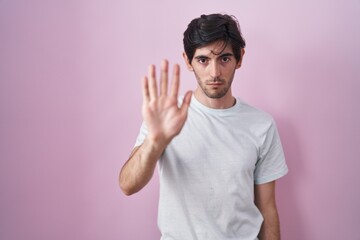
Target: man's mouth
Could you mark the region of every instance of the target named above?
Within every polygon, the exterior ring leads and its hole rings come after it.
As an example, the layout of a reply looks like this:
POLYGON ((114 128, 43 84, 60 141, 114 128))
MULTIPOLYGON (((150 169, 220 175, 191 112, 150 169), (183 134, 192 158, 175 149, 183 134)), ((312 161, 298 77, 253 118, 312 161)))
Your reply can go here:
POLYGON ((224 81, 220 80, 214 80, 216 81, 211 81, 207 82, 207 85, 216 86, 223 85, 224 83, 224 81))

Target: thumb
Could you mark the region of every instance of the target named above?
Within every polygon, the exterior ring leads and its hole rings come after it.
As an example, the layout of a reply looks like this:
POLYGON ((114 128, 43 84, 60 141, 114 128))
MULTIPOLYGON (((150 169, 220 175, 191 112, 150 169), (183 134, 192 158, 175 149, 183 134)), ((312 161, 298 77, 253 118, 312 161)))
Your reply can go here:
POLYGON ((192 91, 189 91, 185 94, 182 105, 181 106, 180 110, 182 114, 186 114, 190 105, 190 103, 192 95, 192 91))

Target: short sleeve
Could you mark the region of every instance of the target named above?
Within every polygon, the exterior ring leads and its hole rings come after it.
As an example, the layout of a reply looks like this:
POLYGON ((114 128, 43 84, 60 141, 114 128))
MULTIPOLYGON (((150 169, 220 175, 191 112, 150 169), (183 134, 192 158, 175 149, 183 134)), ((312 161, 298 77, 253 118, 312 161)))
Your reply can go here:
POLYGON ((266 134, 262 145, 260 148, 260 152, 259 157, 256 163, 254 177, 255 184, 262 184, 273 181, 282 177, 287 174, 288 168, 286 164, 283 150, 279 135, 275 122, 273 120, 266 134))
POLYGON ((147 136, 148 132, 145 122, 143 122, 140 129, 138 136, 137 135, 136 141, 134 147, 140 146, 144 141, 146 136, 147 136))

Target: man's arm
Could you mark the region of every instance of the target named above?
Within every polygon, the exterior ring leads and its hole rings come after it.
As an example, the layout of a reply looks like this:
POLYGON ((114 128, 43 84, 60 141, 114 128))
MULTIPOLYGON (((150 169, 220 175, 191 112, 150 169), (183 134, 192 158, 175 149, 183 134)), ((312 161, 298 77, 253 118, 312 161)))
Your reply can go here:
POLYGON ((264 220, 259 235, 259 240, 280 240, 280 226, 278 213, 276 205, 275 194, 275 181, 263 184, 255 185, 255 203, 258 208, 263 216, 264 220))
POLYGON ((191 97, 191 92, 186 93, 182 106, 179 109, 178 104, 179 76, 180 72, 179 65, 174 65, 173 78, 169 94, 168 91, 168 63, 165 59, 161 65, 160 88, 159 94, 158 90, 155 72, 155 68, 152 64, 149 68, 148 76, 144 77, 142 86, 143 100, 142 114, 148 130, 148 134, 141 146, 134 148, 130 156, 129 160, 125 163, 120 172, 119 179, 119 184, 125 195, 130 195, 139 191, 149 182, 153 174, 157 161, 166 147, 175 136, 179 134, 186 120, 191 97))
POLYGON ((139 191, 149 182, 153 175, 157 160, 158 160, 164 148, 146 139, 143 144, 139 146, 134 148, 130 156, 129 160, 125 163, 120 172, 119 179, 119 183, 122 190, 125 195, 130 195, 135 193, 139 191))

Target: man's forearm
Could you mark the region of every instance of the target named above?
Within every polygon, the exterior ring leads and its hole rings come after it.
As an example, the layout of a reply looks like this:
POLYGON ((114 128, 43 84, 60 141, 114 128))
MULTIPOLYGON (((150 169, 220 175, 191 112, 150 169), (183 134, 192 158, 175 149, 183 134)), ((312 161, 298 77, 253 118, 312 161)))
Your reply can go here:
POLYGON ((259 234, 259 240, 280 240, 280 226, 278 213, 276 207, 274 207, 270 209, 265 210, 267 211, 262 212, 264 219, 264 221, 262 225, 261 230, 259 234))
POLYGON ((134 149, 128 161, 125 163, 120 172, 119 179, 119 183, 122 190, 126 195, 130 195, 135 193, 142 189, 150 180, 152 178, 157 161, 161 155, 164 150, 165 146, 157 144, 146 139, 143 144, 139 147, 134 149))

